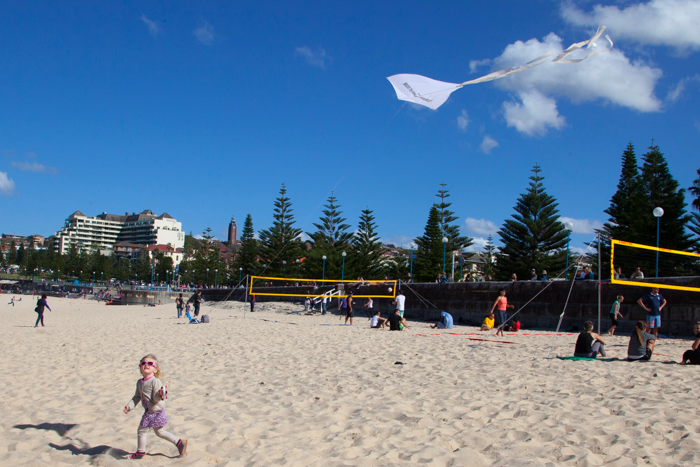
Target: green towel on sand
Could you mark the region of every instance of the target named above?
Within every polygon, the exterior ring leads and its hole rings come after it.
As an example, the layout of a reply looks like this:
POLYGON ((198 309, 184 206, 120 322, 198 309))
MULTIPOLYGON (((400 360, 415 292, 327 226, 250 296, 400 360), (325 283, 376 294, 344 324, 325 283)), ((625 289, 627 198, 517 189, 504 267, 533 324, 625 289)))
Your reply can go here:
POLYGON ((563 360, 584 361, 613 361, 613 359, 609 358, 602 359, 594 358, 579 357, 573 356, 557 356, 557 358, 563 360))

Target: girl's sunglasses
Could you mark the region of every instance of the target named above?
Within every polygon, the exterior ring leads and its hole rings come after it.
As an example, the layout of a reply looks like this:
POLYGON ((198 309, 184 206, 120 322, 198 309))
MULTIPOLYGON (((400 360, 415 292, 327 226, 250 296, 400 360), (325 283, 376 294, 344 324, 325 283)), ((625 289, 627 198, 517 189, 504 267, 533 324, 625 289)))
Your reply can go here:
POLYGON ((140 366, 151 366, 156 367, 156 363, 151 361, 142 361, 141 363, 140 361, 140 366))

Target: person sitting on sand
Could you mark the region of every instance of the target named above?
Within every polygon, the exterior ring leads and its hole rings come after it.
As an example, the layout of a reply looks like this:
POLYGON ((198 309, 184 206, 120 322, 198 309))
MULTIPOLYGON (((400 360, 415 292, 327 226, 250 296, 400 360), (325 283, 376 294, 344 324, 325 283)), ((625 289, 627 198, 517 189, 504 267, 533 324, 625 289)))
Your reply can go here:
POLYGON ((584 332, 580 333, 577 339, 574 354, 575 357, 596 358, 599 353, 603 357, 607 356, 604 349, 604 342, 600 336, 596 333, 592 332, 594 326, 591 321, 586 321, 584 324, 584 332))
POLYGON ((509 326, 508 331, 511 332, 517 332, 520 330, 521 326, 521 325, 520 321, 514 318, 513 317, 512 324, 509 326))
POLYGON ((490 315, 484 318, 484 320, 481 326, 481 331, 489 331, 494 328, 495 322, 495 317, 494 312, 495 311, 491 310, 490 315))
POLYGON ((378 309, 372 317, 371 316, 370 327, 375 329, 380 328, 384 329, 387 321, 387 319, 383 318, 380 315, 381 313, 378 309))
POLYGON ((400 314, 398 309, 394 310, 394 314, 390 316, 389 321, 391 331, 402 331, 407 325, 406 320, 400 314))
POLYGON ((645 321, 637 321, 634 332, 632 332, 628 348, 628 361, 646 361, 651 360, 655 343, 655 338, 652 334, 645 332, 647 329, 645 321))
POLYGON ((691 350, 685 351, 683 355, 682 360, 679 364, 685 364, 700 365, 700 321, 696 321, 694 325, 694 330, 695 338, 691 346, 691 350))
POLYGON ((434 325, 431 325, 431 328, 448 329, 453 329, 453 320, 452 315, 444 311, 442 311, 440 320, 434 325))

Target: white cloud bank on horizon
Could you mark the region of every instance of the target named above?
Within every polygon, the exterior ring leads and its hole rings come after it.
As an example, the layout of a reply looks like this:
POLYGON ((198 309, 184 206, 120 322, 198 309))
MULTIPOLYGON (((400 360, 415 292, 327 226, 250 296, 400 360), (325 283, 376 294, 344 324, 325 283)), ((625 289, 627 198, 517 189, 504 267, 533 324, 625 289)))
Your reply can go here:
POLYGON ((469 217, 465 219, 465 229, 467 233, 477 235, 475 236, 487 237, 490 235, 494 235, 498 232, 499 228, 495 223, 489 220, 483 219, 477 219, 469 217))
POLYGON ((210 23, 205 20, 202 20, 202 25, 193 30, 193 34, 199 42, 205 45, 210 45, 215 41, 214 27, 210 23))
POLYGON ((308 64, 325 70, 327 57, 326 51, 322 47, 318 47, 315 51, 307 46, 304 46, 295 48, 295 55, 304 57, 308 64))
POLYGON ((142 22, 147 25, 149 33, 151 36, 156 37, 160 31, 160 28, 157 24, 157 23, 151 20, 144 14, 142 14, 141 18, 142 22))
MULTIPOLYGON (((543 135, 550 129, 561 129, 565 124, 565 119, 558 114, 555 98, 566 98, 575 104, 593 101, 608 102, 642 112, 655 112, 661 110, 661 102, 654 94, 654 89, 663 72, 638 61, 633 62, 616 48, 576 64, 558 63, 549 63, 494 81, 496 87, 514 94, 515 100, 503 103, 503 112, 507 125, 528 136, 543 135)), ((564 48, 562 39, 551 32, 541 41, 537 39, 516 42, 507 46, 502 54, 493 60, 492 70, 505 69, 520 65, 548 53, 561 53, 564 48)))
POLYGON ((606 25, 613 39, 629 39, 642 44, 674 47, 680 50, 696 50, 700 48, 700 0, 652 0, 647 3, 634 4, 622 9, 617 6, 594 5, 591 12, 585 12, 571 3, 562 4, 561 14, 564 20, 574 25, 586 27, 596 27, 600 25, 606 25))
POLYGON ((561 216, 558 220, 563 223, 571 222, 573 229, 572 233, 577 234, 595 234, 597 229, 603 229, 603 223, 597 220, 581 219, 577 219, 561 216))
POLYGON ((12 161, 10 165, 22 171, 37 173, 42 173, 56 175, 58 171, 55 167, 46 166, 46 165, 35 162, 28 162, 12 161))
POLYGON ((15 188, 15 182, 9 178, 7 172, 0 172, 0 195, 7 196, 14 194, 15 188))

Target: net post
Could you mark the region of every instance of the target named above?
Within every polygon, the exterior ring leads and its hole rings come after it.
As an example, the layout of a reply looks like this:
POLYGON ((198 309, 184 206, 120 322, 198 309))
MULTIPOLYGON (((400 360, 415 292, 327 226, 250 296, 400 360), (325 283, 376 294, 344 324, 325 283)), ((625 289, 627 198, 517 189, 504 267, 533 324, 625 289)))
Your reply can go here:
POLYGON ((601 332, 601 309, 602 303, 601 305, 602 295, 602 275, 601 277, 602 272, 601 263, 601 236, 598 232, 598 334, 602 333, 601 332))
MULTIPOLYGON (((248 302, 248 291, 249 277, 250 277, 248 273, 246 276, 245 301, 244 303, 247 304, 248 302)), ((247 306, 244 305, 244 318, 245 320, 246 310, 247 306)))

